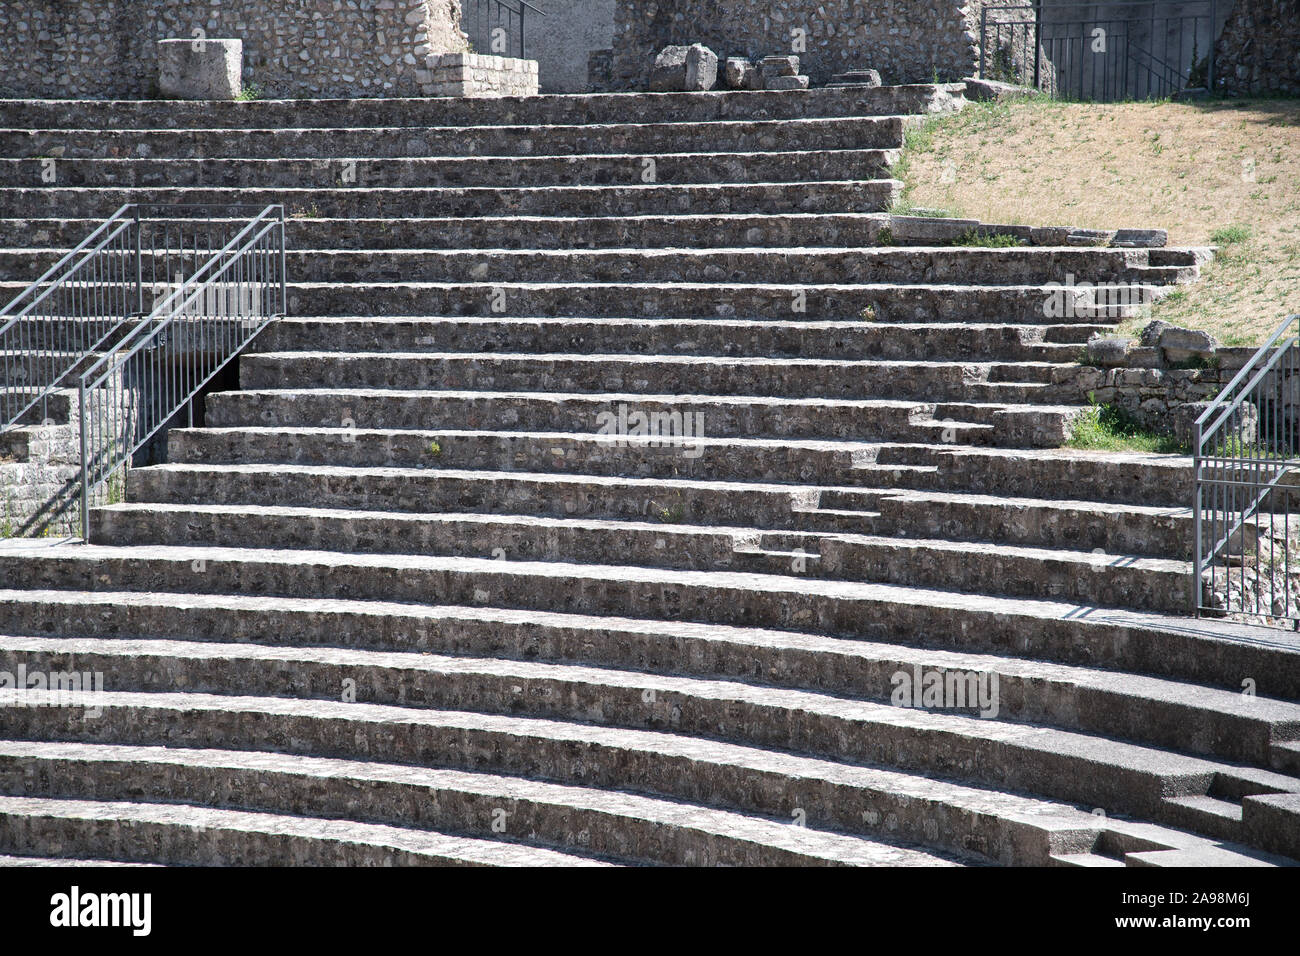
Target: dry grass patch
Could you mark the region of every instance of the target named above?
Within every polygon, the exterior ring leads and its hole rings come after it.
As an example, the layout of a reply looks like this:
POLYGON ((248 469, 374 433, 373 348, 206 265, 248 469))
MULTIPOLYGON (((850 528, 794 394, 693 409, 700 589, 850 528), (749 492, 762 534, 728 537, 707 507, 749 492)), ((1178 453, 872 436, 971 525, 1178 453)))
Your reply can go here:
POLYGON ((1066 103, 1040 99, 1015 104, 974 106, 912 132, 897 175, 908 185, 899 211, 915 206, 943 209, 952 215, 1008 224, 1069 225, 1088 228, 1151 227, 1168 228, 1172 245, 1219 245, 1221 253, 1198 284, 1179 290, 1156 306, 1157 318, 1212 332, 1228 345, 1260 343, 1287 314, 1300 312, 1300 100, 1266 100, 1100 104, 1066 103))

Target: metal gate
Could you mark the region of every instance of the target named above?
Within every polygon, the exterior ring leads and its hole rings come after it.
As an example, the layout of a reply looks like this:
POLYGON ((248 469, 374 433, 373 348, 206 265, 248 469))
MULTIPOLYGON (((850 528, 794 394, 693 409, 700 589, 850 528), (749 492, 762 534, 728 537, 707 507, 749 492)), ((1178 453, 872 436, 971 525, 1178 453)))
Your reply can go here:
POLYGON ((542 10, 525 0, 462 0, 462 29, 468 37, 474 52, 479 54, 525 58, 526 24, 545 14, 542 10))
POLYGON ((995 0, 981 10, 980 77, 1032 86, 1057 98, 1096 101, 1164 99, 1188 89, 1214 87, 1214 42, 1219 24, 1218 0, 1121 0, 1089 4, 1074 0, 995 0))

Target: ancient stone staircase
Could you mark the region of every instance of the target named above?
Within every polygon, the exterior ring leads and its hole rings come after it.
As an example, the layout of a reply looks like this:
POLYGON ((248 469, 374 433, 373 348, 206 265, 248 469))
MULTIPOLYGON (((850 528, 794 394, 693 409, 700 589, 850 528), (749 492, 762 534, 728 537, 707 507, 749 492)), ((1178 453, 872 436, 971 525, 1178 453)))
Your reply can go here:
POLYGON ((1187 618, 1190 463, 1175 456, 1085 453, 1061 448, 1084 401, 1069 373, 1089 336, 1122 318, 1046 319, 1042 303, 1054 281, 1167 285, 1196 276, 1194 250, 887 246, 893 162, 908 122, 961 104, 959 86, 764 93, 212 104, 7 102, 0 109, 0 294, 10 296, 124 200, 287 203, 292 316, 271 327, 240 362, 240 389, 209 395, 204 428, 172 430, 167 464, 132 471, 125 502, 94 511, 91 542, 0 542, 0 670, 102 672, 96 708, 0 706, 0 853, 17 862, 51 859, 202 863, 1250 865, 1300 856, 1300 649, 1294 637, 1187 618), (997 708, 893 706, 898 674, 997 675, 997 708), (698 416, 703 428, 682 442, 605 432, 600 424, 639 412, 698 416), (41 158, 54 159, 57 183, 40 184, 41 158))

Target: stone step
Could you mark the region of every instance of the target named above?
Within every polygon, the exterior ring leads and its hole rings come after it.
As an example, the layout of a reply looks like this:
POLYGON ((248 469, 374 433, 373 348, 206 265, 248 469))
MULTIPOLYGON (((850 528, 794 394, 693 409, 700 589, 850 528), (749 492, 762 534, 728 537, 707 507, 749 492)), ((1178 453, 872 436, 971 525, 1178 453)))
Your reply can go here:
POLYGON ((90 566, 77 560, 114 558, 100 585, 160 590, 232 591, 250 587, 254 592, 296 596, 342 596, 424 601, 434 595, 457 604, 505 602, 514 607, 539 607, 640 615, 663 600, 660 590, 672 579, 673 616, 747 625, 808 627, 807 622, 845 612, 840 596, 876 594, 872 585, 897 584, 913 599, 932 599, 945 591, 1040 591, 1037 600, 1069 602, 1077 614, 1081 606, 1119 605, 1131 595, 1169 606, 1186 587, 1191 574, 1176 562, 997 546, 975 547, 949 542, 922 542, 910 557, 898 539, 854 541, 850 536, 824 537, 816 576, 691 571, 552 562, 518 562, 476 558, 322 552, 262 552, 156 545, 143 548, 57 550, 57 561, 31 561, 34 552, 10 543, 0 556, 11 587, 49 586, 87 587, 76 569, 90 566), (741 618, 729 618, 715 603, 738 601, 741 618), (153 583, 123 584, 153 572, 153 583), (731 593, 736 582, 757 592, 731 593), (170 564, 164 556, 180 554, 191 556, 170 564), (448 574, 452 568, 464 568, 464 578, 448 574), (209 572, 193 574, 191 560, 209 572), (778 615, 768 605, 775 600, 783 605, 778 615), (695 609, 698 600, 710 605, 706 612, 695 609), (953 566, 947 577, 939 569, 948 562, 953 566), (146 554, 161 557, 157 565, 144 558, 146 554), (510 593, 529 588, 540 594, 510 593), (1096 600, 1074 596, 1088 591, 1096 600), (1051 560, 1045 569, 1033 563, 1051 560))
MULTIPOLYGON (((836 181, 885 179, 896 156, 895 150, 861 147, 849 149, 743 152, 654 151, 653 157, 629 153, 553 155, 430 156, 419 158, 372 158, 364 152, 353 158, 194 158, 60 159, 54 167, 59 187, 229 187, 265 189, 278 186, 331 188, 466 187, 633 186, 650 183, 675 184, 710 184, 836 181)), ((20 187, 48 182, 49 164, 44 159, 0 159, 0 185, 20 187)), ((888 137, 866 136, 865 140, 894 145, 888 137)))
POLYGON ((1052 387, 1052 377, 1063 367, 1045 363, 905 362, 882 360, 697 356, 522 354, 515 353, 295 352, 249 354, 240 359, 240 382, 243 389, 393 388, 398 390, 590 392, 630 392, 652 388, 658 393, 735 396, 748 395, 849 399, 884 398, 996 402, 1024 402, 1081 399, 1076 386, 1052 387))
MULTIPOLYGON (((1056 309, 1062 290, 1048 285, 978 286, 965 285, 668 283, 525 283, 469 280, 437 283, 373 282, 287 283, 290 315, 441 317, 574 316, 585 318, 728 319, 795 321, 863 321, 885 323, 989 323, 1033 326, 1077 324, 1092 328, 1139 316, 1145 306, 1127 303, 1075 307, 1060 315, 1056 309)), ((1107 286, 1097 295, 1158 299, 1171 288, 1162 285, 1107 286)), ((0 280, 0 298, 16 296, 28 286, 26 281, 0 280)))
POLYGON ((952 402, 941 404, 884 400, 808 399, 615 393, 599 394, 371 389, 299 389, 211 393, 207 398, 205 424, 218 427, 243 425, 388 429, 472 428, 484 424, 521 431, 559 430, 597 434, 603 427, 617 429, 622 408, 660 417, 691 414, 704 422, 709 437, 749 437, 941 442, 961 444, 1056 447, 1062 444, 1081 408, 1074 406, 1033 406, 952 402))
MULTIPOLYGON (((298 465, 233 465, 207 463, 160 465, 130 470, 126 494, 132 503, 205 506, 242 505, 331 508, 334 521, 398 519, 394 516, 369 512, 400 512, 419 516, 458 515, 468 524, 476 514, 485 527, 477 533, 484 546, 477 552, 489 556, 496 546, 521 545, 529 526, 518 517, 589 518, 612 522, 614 527, 590 526, 614 536, 606 560, 642 550, 692 546, 667 544, 683 525, 717 528, 718 547, 729 551, 736 538, 758 538, 756 529, 828 530, 815 509, 851 506, 868 515, 883 493, 870 489, 707 481, 405 468, 350 468, 298 465), (645 522, 623 527, 622 521, 645 522)), ((412 539, 409 548, 382 532, 376 537, 357 528, 357 548, 393 546, 411 553, 423 553, 426 547, 471 554, 470 538, 456 551, 456 529, 407 524, 402 537, 428 535, 428 540, 412 539)), ((142 522, 137 533, 148 534, 151 511, 158 511, 155 535, 166 527, 183 530, 188 519, 180 513, 167 527, 160 522, 165 509, 129 508, 98 514, 99 530, 91 536, 98 541, 112 540, 115 532, 130 533, 130 517, 142 522)), ((562 525, 533 525, 542 547, 564 549, 557 538, 562 525)), ((322 532, 326 514, 306 515, 297 533, 309 538, 322 532)), ((278 524, 288 529, 294 525, 294 512, 280 516, 278 524)), ((709 563, 703 540, 694 559, 709 563)))
MULTIPOLYGON (((286 224, 286 244, 289 249, 400 249, 539 248, 562 249, 601 248, 809 247, 824 246, 856 248, 875 245, 881 229, 889 224, 890 216, 880 213, 841 213, 741 214, 637 216, 485 216, 466 218, 290 219, 286 224)), ((0 219, 0 246, 11 248, 74 248, 100 224, 100 219, 0 219)))
POLYGON ((631 123, 615 122, 592 126, 561 124, 534 127, 509 125, 232 129, 202 128, 174 129, 0 129, 0 156, 15 158, 53 157, 64 162, 104 159, 130 160, 179 159, 307 159, 328 163, 356 160, 491 157, 507 159, 542 156, 571 156, 695 154, 713 156, 786 152, 876 149, 893 152, 902 147, 906 117, 845 117, 786 120, 715 120, 706 125, 682 122, 631 123))
MULTIPOLYGON (((332 699, 347 678, 365 687, 366 702, 447 708, 467 706, 505 714, 523 709, 552 718, 592 692, 580 690, 615 667, 621 680, 640 680, 629 669, 712 680, 727 679, 890 704, 901 679, 932 672, 961 679, 965 705, 943 711, 1095 734, 1266 767, 1273 749, 1300 734, 1300 712, 1296 703, 1245 697, 1234 691, 1143 676, 1015 658, 745 629, 710 628, 686 641, 692 656, 681 660, 663 658, 671 649, 663 646, 646 660, 647 634, 636 634, 637 622, 617 622, 608 635, 613 645, 596 650, 556 636, 544 643, 521 643, 515 628, 499 616, 471 628, 462 620, 459 635, 436 627, 431 639, 370 637, 350 630, 338 635, 300 629, 272 645, 210 641, 179 631, 181 639, 62 636, 0 638, 0 658, 9 672, 103 674, 116 691, 200 691, 204 693, 332 699), (984 700, 969 682, 971 675, 983 681, 984 700), (520 687, 529 687, 534 702, 520 702, 520 687), (487 652, 493 659, 474 659, 473 654, 487 652), (332 644, 314 650, 311 642, 332 644)), ((651 679, 643 698, 667 693, 678 708, 685 699, 651 679)), ((1241 818, 1240 795, 1217 799, 1238 822, 1241 818)), ((118 625, 103 613, 93 627, 101 632, 118 625)), ((61 620, 57 603, 49 609, 50 619, 61 620)), ((186 619, 178 612, 169 618, 176 626, 186 619)), ((230 613, 209 605, 208 614, 230 613)), ((647 719, 662 724, 663 712, 647 719)))
POLYGON ((817 574, 846 580, 888 582, 924 588, 950 587, 955 590, 1036 599, 1073 601, 1083 605, 1131 608, 1170 614, 1185 612, 1191 605, 1191 561, 1159 557, 972 541, 842 534, 821 539, 817 574))
MULTIPOLYGON (((1269 707, 1252 709, 1258 701, 1294 701, 1300 655, 1300 638, 1262 644, 1248 626, 1094 609, 1082 616, 1075 605, 987 598, 887 586, 863 586, 857 590, 870 595, 838 622, 811 621, 781 631, 748 624, 698 623, 676 617, 661 620, 533 609, 514 610, 475 605, 402 604, 373 600, 119 591, 97 581, 98 590, 0 590, 7 626, 21 633, 64 639, 93 636, 384 651, 565 662, 743 680, 856 697, 893 694, 892 674, 916 666, 1000 674, 1000 709, 1008 718, 1095 730, 1199 753, 1238 752, 1258 761, 1260 741, 1274 740, 1266 759, 1283 773, 1300 774, 1277 763, 1277 751, 1295 746, 1284 732, 1224 736, 1187 729, 1214 725, 1206 716, 1157 720, 1154 708, 1210 708, 1244 719, 1259 719, 1269 707), (1240 694, 1242 674, 1259 674, 1259 697, 1247 698, 1240 694), (1123 706, 1098 707, 1102 692, 1126 696, 1123 706), (1095 669, 1099 658, 1113 671, 1095 669), (1165 680, 1143 683, 1152 674, 1165 680)), ((189 567, 190 574, 206 574, 208 554, 189 567)), ((812 581, 809 587, 824 589, 830 582, 812 581)))
POLYGON ((74 858, 87 854, 129 861, 208 866, 433 866, 595 866, 601 861, 556 851, 501 841, 452 836, 413 828, 360 823, 344 819, 317 819, 290 815, 224 810, 189 804, 40 798, 0 795, 0 850, 54 855, 63 852, 74 858))
MULTIPOLYGON (((710 526, 703 530, 698 523, 665 527, 650 514, 642 521, 466 514, 421 515, 373 511, 278 506, 150 504, 94 511, 91 541, 142 545, 146 543, 236 545, 252 534, 271 534, 286 547, 364 552, 494 556, 519 560, 565 561, 580 556, 593 563, 621 564, 634 552, 644 566, 702 570, 731 569, 758 572, 789 572, 797 557, 805 567, 816 564, 816 537, 785 532, 778 541, 792 541, 790 557, 759 547, 768 538, 753 529, 710 526)), ((805 515, 808 525, 821 516, 805 515)))
POLYGON ((764 91, 652 94, 639 93, 564 95, 483 99, 449 98, 391 98, 266 100, 234 102, 51 100, 7 100, 4 121, 9 128, 44 129, 308 129, 519 125, 529 127, 563 124, 618 124, 672 121, 698 130, 698 123, 722 120, 789 121, 826 117, 898 116, 944 112, 961 107, 962 84, 920 84, 852 90, 764 91))
MULTIPOLYGON (((378 316, 480 316, 529 315, 603 317, 780 319, 784 321, 865 320, 879 322, 973 322, 1033 325, 1109 324, 1140 315, 1143 305, 1126 303, 1054 308, 1063 293, 1058 288, 1041 285, 1002 286, 869 284, 768 284, 637 282, 585 283, 523 283, 469 279, 459 282, 289 283, 290 314, 378 316)), ((1158 299, 1168 287, 1123 285, 1095 293, 1104 296, 1158 299)))
MULTIPOLYGON (((789 285, 802 280, 810 285, 947 283, 973 286, 1044 285, 1080 281, 1106 285, 1178 283, 1193 278, 1186 269, 1145 266, 1145 250, 1105 249, 914 247, 862 249, 811 248, 773 250, 749 247, 729 249, 479 250, 289 250, 285 265, 295 282, 444 282, 464 277, 478 281, 607 283, 620 281, 698 283, 710 281, 733 284, 772 282, 789 285)), ((64 256, 64 250, 0 249, 0 277, 11 278, 40 274, 64 256)), ((147 256, 144 261, 145 272, 167 271, 147 256)))
POLYGON ((442 352, 631 353, 653 355, 775 356, 812 358, 922 360, 956 355, 969 362, 990 359, 1069 362, 1077 359, 1090 336, 1110 332, 1109 325, 1055 325, 1033 326, 962 323, 883 324, 859 321, 794 321, 729 319, 527 318, 464 317, 460 318, 288 317, 267 328, 251 347, 253 351, 442 352))
MULTIPOLYGON (((644 768, 637 790, 683 800, 706 781, 674 779, 697 774, 675 762, 670 740, 724 734, 743 746, 886 767, 1030 793, 1163 822, 1169 796, 1203 794, 1218 776, 1243 777, 1260 793, 1283 792, 1300 784, 1295 778, 1090 735, 741 684, 631 675, 625 683, 607 672, 590 686, 561 685, 572 690, 556 707, 539 706, 520 691, 505 690, 517 701, 513 712, 498 713, 315 699, 154 692, 106 692, 93 695, 94 719, 85 719, 76 707, 41 706, 53 692, 27 691, 28 706, 0 710, 4 738, 26 740, 273 751, 356 760, 380 753, 393 762, 469 768, 521 776, 543 775, 557 782, 573 779, 575 757, 584 765, 587 785, 605 785, 611 770, 625 774, 629 745, 642 751, 636 765, 644 768), (646 706, 641 693, 661 688, 662 706, 646 706)), ((697 742, 721 747, 717 739, 697 742)))
POLYGON ((449 187, 320 186, 244 187, 0 187, 0 206, 8 217, 44 216, 56 208, 63 217, 108 218, 120 205, 133 202, 212 205, 212 216, 237 214, 236 206, 284 204, 288 216, 305 218, 470 216, 489 215, 638 215, 649 214, 875 212, 889 208, 903 185, 892 178, 860 181, 784 181, 775 183, 673 184, 635 184, 611 186, 449 187))
POLYGON ((0 789, 27 797, 66 798, 87 794, 100 801, 135 800, 212 805, 218 808, 424 828, 495 841, 504 839, 551 848, 569 847, 600 858, 668 865, 951 865, 953 858, 890 842, 790 825, 788 821, 640 795, 487 773, 274 753, 87 744, 1 742, 0 747, 0 789))
MULTIPOLYGON (((98 511, 92 541, 234 547, 249 540, 275 540, 301 550, 492 556, 498 549, 509 559, 622 563, 630 556, 664 567, 782 571, 784 562, 753 561, 734 553, 743 542, 763 546, 761 537, 744 529, 820 530, 834 535, 794 544, 821 559, 795 571, 858 581, 874 581, 1177 613, 1189 606, 1190 565, 1183 559, 1078 549, 1079 544, 1125 540, 1124 531, 1104 528, 1082 542, 1051 528, 1008 529, 995 507, 974 515, 944 538, 923 538, 925 518, 883 517, 889 506, 879 492, 854 488, 854 512, 839 511, 829 489, 718 483, 438 470, 204 464, 156 466, 132 471, 127 496, 138 506, 98 511), (614 524, 520 522, 514 516, 600 519, 614 524), (1010 544, 980 539, 989 531, 1001 531, 1010 544), (713 533, 701 536, 688 526, 709 526, 713 533), (280 510, 290 506, 317 509, 308 513, 280 510), (216 508, 259 505, 257 510, 216 508), (404 519, 383 511, 422 516, 404 519), (176 510, 152 505, 191 505, 176 510), (423 516, 443 511, 442 521, 423 516)), ((1038 503, 1041 524, 1048 525, 1051 505, 1038 503)), ((1080 503, 1075 510, 1090 517, 1099 507, 1080 503)))
POLYGON ((44 857, 6 854, 0 856, 0 867, 38 867, 47 868, 90 867, 95 868, 118 867, 151 867, 161 865, 152 863, 125 862, 108 860, 91 860, 71 858, 44 857))
POLYGON ((1189 499, 1178 493, 1191 475, 1191 459, 1171 456, 1076 452, 1069 449, 1035 451, 805 439, 728 438, 705 435, 696 439, 698 456, 683 455, 680 444, 666 444, 648 436, 621 436, 584 433, 438 429, 404 430, 244 426, 235 428, 170 429, 168 460, 179 465, 204 463, 424 467, 704 480, 816 483, 898 489, 963 491, 967 488, 1016 497, 1028 487, 1050 488, 1066 500, 1109 501, 1177 512, 1189 499))

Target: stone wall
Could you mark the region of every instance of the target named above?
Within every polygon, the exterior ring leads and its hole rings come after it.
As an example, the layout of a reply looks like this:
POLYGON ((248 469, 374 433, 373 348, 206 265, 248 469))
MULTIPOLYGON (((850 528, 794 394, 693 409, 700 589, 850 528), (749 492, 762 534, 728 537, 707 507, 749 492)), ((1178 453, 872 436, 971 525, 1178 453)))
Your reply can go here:
POLYGON ((456 53, 429 57, 430 74, 428 83, 422 83, 422 88, 429 96, 532 96, 538 93, 538 61, 470 53, 456 53))
POLYGON ((243 39, 245 83, 255 84, 267 97, 392 96, 421 95, 420 77, 427 54, 464 52, 467 43, 459 28, 460 0, 123 0, 5 0, 0 5, 0 97, 73 98, 137 98, 155 95, 157 75, 156 40, 201 36, 243 39))
POLYGON ((593 51, 610 48, 613 37, 616 0, 544 0, 538 3, 545 11, 545 17, 531 17, 527 20, 524 45, 525 57, 539 61, 541 91, 548 93, 587 93, 591 88, 588 82, 588 56, 593 51))
POLYGON ((1215 91, 1243 95, 1267 93, 1300 95, 1300 0, 1237 0, 1216 47, 1216 78, 1215 91))
POLYGON ((955 81, 976 71, 980 0, 899 0, 876 4, 846 0, 617 0, 614 24, 612 85, 618 89, 645 89, 654 54, 667 45, 703 42, 722 58, 729 56, 759 57, 774 54, 796 54, 814 84, 825 83, 832 74, 862 68, 878 69, 885 83, 931 82, 936 75, 942 81, 955 81), (795 49, 795 30, 804 30, 806 50, 795 49))

